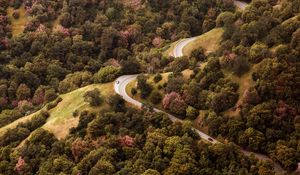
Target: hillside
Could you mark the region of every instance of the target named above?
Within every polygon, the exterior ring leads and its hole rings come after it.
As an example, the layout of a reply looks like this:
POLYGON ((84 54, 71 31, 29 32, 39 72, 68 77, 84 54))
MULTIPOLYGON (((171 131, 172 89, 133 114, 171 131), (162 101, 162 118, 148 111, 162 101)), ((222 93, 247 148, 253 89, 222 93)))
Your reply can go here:
POLYGON ((295 174, 300 158, 300 83, 300 60, 300 0, 223 0, 213 1, 199 0, 195 1, 185 0, 104 0, 100 1, 90 0, 71 1, 49 0, 0 0, 0 174, 7 175, 59 175, 188 175, 225 174, 258 175, 295 174))
MULTIPOLYGON (((109 83, 105 84, 95 84, 87 86, 59 96, 63 100, 57 104, 59 105, 48 111, 50 116, 42 127, 43 128, 54 134, 56 138, 61 139, 65 138, 69 134, 69 129, 78 125, 79 119, 78 117, 73 117, 73 112, 77 110, 79 112, 86 110, 92 112, 98 112, 103 109, 107 108, 107 104, 104 103, 101 107, 93 108, 88 105, 88 103, 84 102, 84 98, 83 95, 88 91, 92 90, 96 88, 99 89, 103 98, 106 99, 114 94, 113 88, 113 83, 109 83)), ((45 107, 38 111, 32 114, 23 117, 1 128, 0 129, 0 137, 6 132, 6 130, 15 128, 18 124, 26 122, 32 119, 32 117, 40 113, 41 111, 46 110, 46 104, 45 107)))

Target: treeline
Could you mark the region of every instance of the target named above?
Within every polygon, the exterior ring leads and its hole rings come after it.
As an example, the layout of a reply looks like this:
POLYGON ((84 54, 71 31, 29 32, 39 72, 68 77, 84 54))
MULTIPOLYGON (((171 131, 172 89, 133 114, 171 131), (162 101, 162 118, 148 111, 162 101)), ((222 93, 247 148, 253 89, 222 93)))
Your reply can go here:
POLYGON ((9 1, 1 0, 1 14, 0 21, 1 25, 0 36, 0 62, 0 110, 17 108, 22 100, 29 108, 27 112, 48 102, 48 97, 56 93, 64 93, 92 83, 101 83, 111 81, 118 75, 145 72, 151 67, 158 70, 163 68, 169 61, 160 55, 148 54, 150 49, 154 47, 160 48, 165 43, 181 38, 199 34, 215 27, 215 20, 220 12, 227 10, 234 11, 233 2, 212 1, 208 2, 202 0, 194 1, 165 1, 161 3, 154 1, 145 2, 142 8, 136 10, 124 6, 121 1, 67 1, 63 2, 55 0, 47 1, 35 1, 27 0, 23 2, 18 0, 9 1), (15 8, 14 14, 18 12, 18 8, 23 5, 30 20, 26 25, 23 34, 16 36, 11 36, 11 22, 6 11, 9 6, 15 8), (162 58, 159 65, 155 62, 156 58, 162 58))
MULTIPOLYGON (((79 116, 79 125, 71 130, 71 134, 65 139, 59 141, 51 134, 47 131, 40 129, 36 130, 24 144, 12 155, 13 141, 1 148, 0 173, 7 174, 61 174, 80 174, 84 175, 91 174, 160 174, 222 174, 226 173, 241 174, 256 174, 261 173, 274 174, 272 167, 269 163, 258 162, 252 157, 247 157, 240 153, 234 144, 222 145, 212 145, 208 144, 203 141, 198 142, 199 136, 191 130, 191 123, 187 122, 181 123, 172 123, 165 114, 148 112, 125 107, 123 102, 119 100, 112 100, 111 106, 113 110, 103 111, 97 114, 85 111, 81 112, 79 116)), ((115 95, 114 99, 121 98, 115 95)))

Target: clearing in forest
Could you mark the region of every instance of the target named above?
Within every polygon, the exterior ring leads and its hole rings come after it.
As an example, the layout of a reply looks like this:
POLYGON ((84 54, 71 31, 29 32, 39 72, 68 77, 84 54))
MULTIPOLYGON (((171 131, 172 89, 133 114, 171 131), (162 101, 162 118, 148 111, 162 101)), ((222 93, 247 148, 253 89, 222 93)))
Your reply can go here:
MULTIPOLYGON (((77 126, 80 117, 73 117, 73 112, 76 110, 80 111, 85 110, 94 111, 96 112, 108 106, 105 102, 99 107, 91 108, 89 104, 84 101, 83 95, 88 91, 92 90, 96 88, 101 92, 101 95, 104 100, 110 96, 114 94, 113 82, 109 83, 103 84, 94 84, 86 86, 65 94, 59 96, 64 99, 54 108, 49 111, 50 116, 47 121, 43 128, 49 131, 55 135, 59 139, 65 138, 69 133, 69 129, 77 126)), ((11 129, 17 126, 19 123, 28 121, 35 115, 40 113, 41 111, 46 109, 45 107, 40 110, 30 115, 21 118, 1 128, 0 129, 0 135, 4 134, 7 129, 11 129)))
POLYGON ((11 26, 12 30, 12 35, 15 36, 16 36, 22 33, 24 29, 26 24, 29 20, 29 18, 26 14, 26 11, 24 6, 22 5, 20 8, 15 10, 14 8, 10 7, 7 9, 7 13, 12 22, 11 26), (19 18, 17 19, 16 20, 13 16, 14 11, 19 12, 19 18))

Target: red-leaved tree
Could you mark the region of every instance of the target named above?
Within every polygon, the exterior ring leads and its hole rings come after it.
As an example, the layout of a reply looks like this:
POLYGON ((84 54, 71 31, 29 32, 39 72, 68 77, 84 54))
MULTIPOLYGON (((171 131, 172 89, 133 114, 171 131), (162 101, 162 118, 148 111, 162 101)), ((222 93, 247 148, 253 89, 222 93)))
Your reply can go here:
POLYGON ((120 137, 119 140, 120 145, 124 147, 130 147, 134 146, 135 142, 135 139, 127 135, 126 136, 120 137))
POLYGON ((18 174, 21 174, 23 171, 26 163, 24 159, 20 156, 18 159, 18 161, 15 166, 15 169, 18 174))

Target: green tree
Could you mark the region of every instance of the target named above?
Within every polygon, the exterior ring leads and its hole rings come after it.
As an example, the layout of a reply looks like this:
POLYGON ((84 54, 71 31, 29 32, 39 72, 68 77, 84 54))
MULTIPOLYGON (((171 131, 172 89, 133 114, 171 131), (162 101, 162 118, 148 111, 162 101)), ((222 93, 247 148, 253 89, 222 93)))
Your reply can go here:
POLYGON ((17 95, 18 100, 23 100, 27 99, 31 97, 31 92, 30 88, 28 88, 26 84, 20 84, 16 92, 16 97, 17 95))
POLYGON ((217 17, 216 22, 217 27, 222 27, 232 25, 235 21, 235 15, 231 12, 223 12, 217 17))
POLYGON ((153 79, 154 82, 157 83, 161 81, 162 79, 162 75, 160 74, 156 74, 153 79))
POLYGON ((188 106, 186 109, 186 115, 189 119, 193 120, 197 118, 199 114, 199 111, 191 106, 188 106))
POLYGON ((211 107, 214 111, 218 113, 230 108, 231 107, 233 107, 238 99, 238 95, 236 93, 225 91, 218 93, 213 96, 211 103, 211 107))
POLYGON ((93 79, 94 77, 94 82, 97 83, 104 83, 112 81, 120 75, 120 69, 116 67, 112 66, 107 66, 102 68, 94 75, 93 79))
POLYGON ((161 174, 157 171, 152 169, 148 169, 141 175, 159 175, 161 174))
POLYGON ((257 151, 263 151, 265 148, 265 141, 266 141, 264 136, 261 132, 256 130, 253 128, 249 128, 244 131, 244 132, 239 138, 239 144, 240 144, 249 148, 252 150, 257 151))
POLYGON ((147 79, 149 79, 144 75, 139 75, 137 78, 137 87, 141 92, 141 98, 145 98, 150 95, 150 94, 152 90, 152 86, 147 83, 147 79))
POLYGON ((268 57, 269 53, 268 47, 265 44, 257 42, 258 43, 253 44, 250 49, 249 55, 250 59, 251 62, 256 63, 260 62, 262 59, 268 57))
POLYGON ((92 106, 97 106, 101 105, 101 104, 103 101, 101 97, 101 95, 100 91, 96 88, 93 90, 89 91, 84 94, 84 101, 89 103, 92 106))
POLYGON ((295 156, 296 154, 296 150, 293 148, 291 148, 282 144, 278 143, 277 143, 273 154, 271 155, 272 157, 273 158, 278 161, 282 164, 284 168, 292 171, 296 169, 297 167, 297 161, 295 156))
POLYGON ((156 90, 153 90, 150 95, 149 98, 151 102, 151 103, 156 104, 160 103, 162 99, 162 96, 160 92, 156 90))

